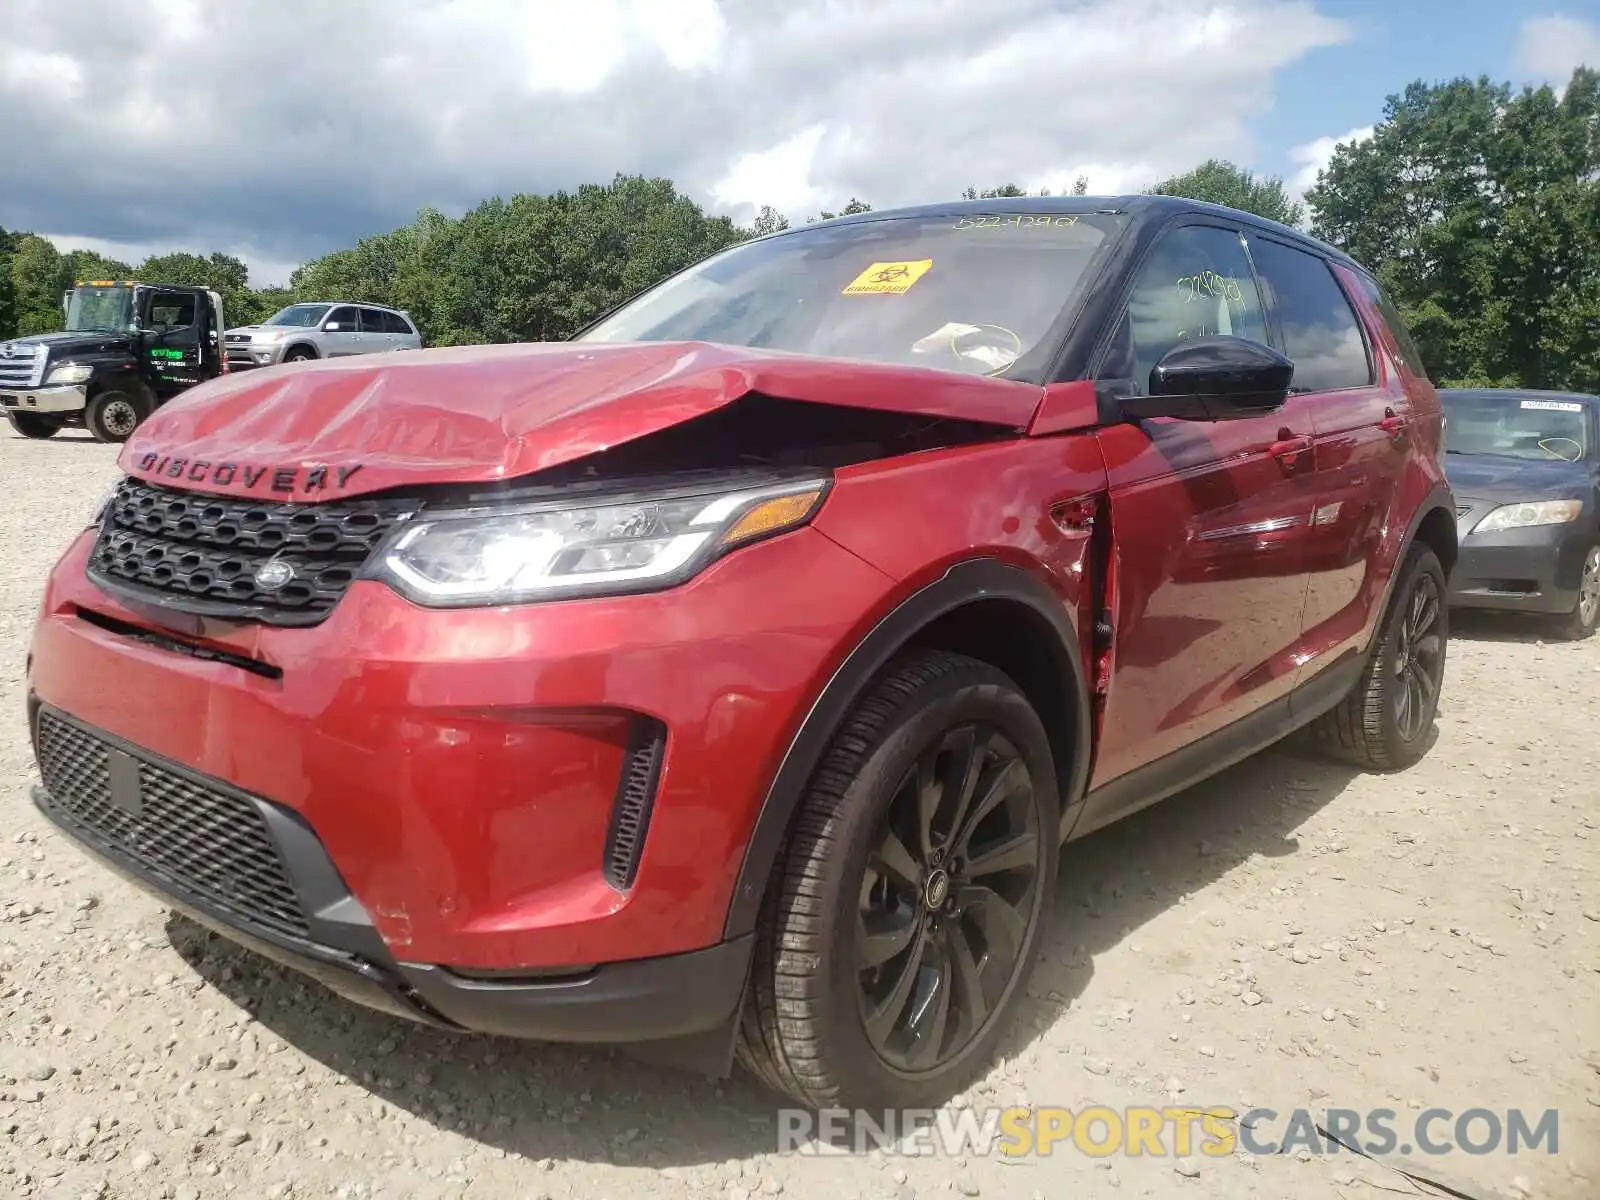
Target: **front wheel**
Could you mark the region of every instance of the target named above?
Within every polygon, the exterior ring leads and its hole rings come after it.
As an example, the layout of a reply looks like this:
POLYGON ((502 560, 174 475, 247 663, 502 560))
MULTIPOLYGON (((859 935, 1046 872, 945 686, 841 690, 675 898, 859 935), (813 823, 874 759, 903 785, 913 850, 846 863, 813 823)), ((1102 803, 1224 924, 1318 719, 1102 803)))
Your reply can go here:
POLYGON ((85 426, 97 441, 105 443, 124 443, 145 415, 146 407, 141 398, 131 393, 118 390, 107 390, 99 393, 89 400, 84 417, 85 426))
POLYGON ((1407 553, 1370 657, 1350 694, 1334 709, 1320 719, 1315 730, 1323 747, 1334 755, 1370 770, 1385 771, 1409 768, 1426 753, 1443 683, 1448 639, 1448 613, 1445 575, 1436 554, 1425 544, 1415 543, 1407 553))
POLYGON ((46 439, 52 437, 62 427, 57 419, 37 413, 9 412, 7 415, 14 430, 24 438, 35 439, 46 439))
POLYGON ((1572 612, 1555 619, 1555 633, 1564 640, 1583 640, 1592 635, 1600 621, 1600 546, 1594 546, 1588 551, 1581 571, 1578 597, 1572 612))
POLYGON ((898 1108, 938 1105, 987 1065, 1031 970, 1051 900, 1058 852, 1059 801, 1054 762, 1043 724, 1012 680, 984 662, 941 652, 921 652, 892 664, 841 725, 810 785, 764 904, 739 1043, 740 1062, 770 1085, 814 1107, 898 1108))

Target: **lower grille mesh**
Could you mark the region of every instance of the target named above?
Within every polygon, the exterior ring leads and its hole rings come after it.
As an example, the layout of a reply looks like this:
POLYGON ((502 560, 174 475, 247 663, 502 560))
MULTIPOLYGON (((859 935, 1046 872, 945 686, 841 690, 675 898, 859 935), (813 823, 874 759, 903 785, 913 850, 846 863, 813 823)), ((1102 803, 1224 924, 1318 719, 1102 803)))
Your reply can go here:
POLYGON ((637 718, 623 763, 609 831, 604 869, 608 882, 620 891, 631 887, 641 858, 665 747, 665 728, 653 719, 637 718))
POLYGON ((260 810, 248 798, 209 786, 143 758, 125 753, 82 727, 45 709, 39 714, 38 755, 44 786, 55 806, 103 843, 180 888, 221 908, 281 932, 304 938, 309 933, 308 921, 260 810), (138 803, 127 807, 113 801, 111 781, 113 770, 138 774, 138 803))

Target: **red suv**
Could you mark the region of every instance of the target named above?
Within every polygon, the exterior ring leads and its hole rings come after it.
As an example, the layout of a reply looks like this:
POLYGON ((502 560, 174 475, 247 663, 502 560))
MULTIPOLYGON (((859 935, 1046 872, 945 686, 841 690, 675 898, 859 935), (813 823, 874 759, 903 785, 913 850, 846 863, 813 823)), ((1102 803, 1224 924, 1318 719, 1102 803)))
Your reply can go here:
POLYGON ((1050 909, 1059 847, 1313 723, 1332 749, 1375 769, 1403 768, 1424 753, 1444 673, 1447 573, 1456 556, 1456 523, 1439 459, 1441 409, 1406 332, 1371 275, 1338 252, 1280 225, 1178 198, 1008 200, 865 214, 746 242, 663 282, 565 344, 460 348, 272 367, 207 383, 152 416, 123 449, 121 483, 51 575, 27 667, 40 808, 60 829, 189 916, 362 1002, 440 1026, 543 1039, 628 1042, 717 1073, 738 1059, 769 1083, 815 1106, 937 1102, 984 1065, 1021 991, 1050 909))

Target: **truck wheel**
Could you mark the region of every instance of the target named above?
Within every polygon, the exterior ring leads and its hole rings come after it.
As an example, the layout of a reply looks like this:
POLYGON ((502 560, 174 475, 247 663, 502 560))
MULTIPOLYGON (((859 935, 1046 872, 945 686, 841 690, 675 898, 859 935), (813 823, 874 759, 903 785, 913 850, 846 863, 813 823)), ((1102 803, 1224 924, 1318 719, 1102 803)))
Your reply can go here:
POLYGON ((1335 756, 1370 770, 1387 771, 1408 768, 1424 756, 1442 688, 1448 640, 1448 612, 1445 575, 1432 548, 1418 541, 1409 549, 1369 659, 1351 694, 1316 723, 1315 732, 1323 748, 1335 756))
POLYGON ((107 390, 99 393, 89 400, 84 417, 86 427, 96 440, 105 443, 125 442, 146 414, 147 409, 141 397, 121 390, 107 390))
POLYGON ((838 729, 811 783, 764 901, 738 1046, 739 1061, 768 1084, 814 1107, 933 1107, 945 1100, 988 1064, 1030 973, 1052 900, 1058 853, 1058 793, 1053 759, 1043 724, 1016 684, 988 664, 955 654, 922 651, 891 665, 838 729))
POLYGON ((1556 619, 1554 623, 1556 635, 1566 640, 1583 640, 1592 635, 1600 621, 1600 546, 1590 547, 1586 556, 1579 582, 1579 595, 1572 611, 1556 619))
POLYGON ((34 413, 11 412, 7 415, 14 430, 23 437, 33 439, 44 439, 52 437, 61 427, 58 421, 45 415, 34 413))

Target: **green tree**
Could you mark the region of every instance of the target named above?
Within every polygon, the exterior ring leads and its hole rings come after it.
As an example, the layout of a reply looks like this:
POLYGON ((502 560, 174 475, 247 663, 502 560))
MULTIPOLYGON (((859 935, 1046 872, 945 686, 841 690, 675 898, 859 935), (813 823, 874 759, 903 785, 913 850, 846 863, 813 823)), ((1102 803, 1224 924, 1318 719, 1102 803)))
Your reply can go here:
POLYGON ((120 260, 112 259, 93 251, 83 250, 73 250, 62 255, 67 287, 90 280, 127 280, 133 278, 133 268, 120 260))
POLYGON ((12 258, 13 236, 0 227, 0 341, 14 337, 16 330, 15 290, 12 278, 12 258))
POLYGON ((1580 67, 1559 96, 1550 86, 1519 91, 1484 78, 1429 85, 1419 81, 1389 99, 1372 139, 1339 147, 1307 198, 1314 212, 1313 231, 1372 267, 1397 301, 1435 378, 1448 383, 1600 390, 1600 73, 1580 67))
POLYGON ((14 294, 16 334, 22 336, 58 330, 63 326, 62 296, 72 282, 66 261, 50 240, 28 233, 18 239, 11 253, 11 276, 14 294))
POLYGON ((823 210, 818 216, 808 218, 807 223, 811 224, 821 221, 831 220, 837 217, 873 211, 871 205, 853 196, 844 207, 837 212, 823 210))
POLYGON ((1211 159, 1188 172, 1168 179, 1149 189, 1152 194, 1187 197, 1191 199, 1228 206, 1292 226, 1299 226, 1303 216, 1303 206, 1288 197, 1281 177, 1259 176, 1226 160, 1211 159))
POLYGON ((752 236, 761 236, 790 229, 790 223, 787 218, 769 205, 763 205, 753 223, 751 231, 752 236))

